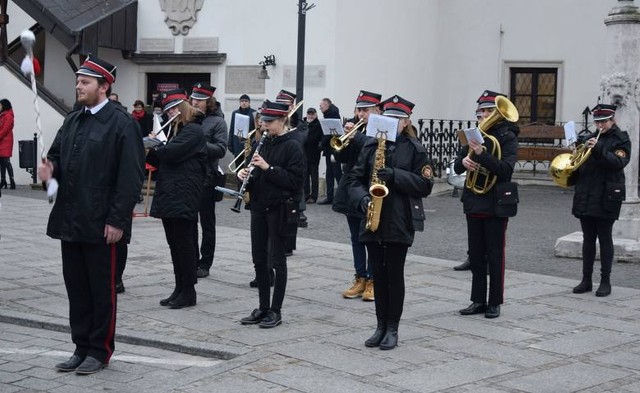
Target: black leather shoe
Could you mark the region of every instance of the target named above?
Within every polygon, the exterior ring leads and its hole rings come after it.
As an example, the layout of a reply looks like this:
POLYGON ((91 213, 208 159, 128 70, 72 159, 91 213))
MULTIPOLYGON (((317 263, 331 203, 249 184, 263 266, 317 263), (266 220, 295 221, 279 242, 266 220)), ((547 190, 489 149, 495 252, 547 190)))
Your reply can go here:
POLYGON ((325 198, 325 199, 322 200, 317 202, 318 205, 329 205, 333 204, 333 201, 325 198))
POLYGON ((597 290, 596 291, 595 296, 600 297, 605 297, 611 294, 611 287, 610 283, 606 282, 601 282, 597 290))
POLYGON ((55 367, 58 371, 64 372, 68 372, 75 371, 78 366, 83 363, 84 359, 85 358, 78 355, 72 355, 67 361, 56 364, 55 367))
POLYGON ((485 303, 472 303, 471 305, 464 309, 458 311, 462 315, 470 315, 483 313, 486 311, 487 307, 485 303))
POLYGON ((268 310, 270 311, 267 311, 266 316, 260 321, 259 326, 261 328, 273 328, 281 324, 282 320, 281 318, 281 314, 276 312, 272 310, 268 310))
POLYGON ((397 346, 398 338, 398 329, 399 323, 392 321, 387 321, 386 332, 382 340, 379 345, 379 350, 389 350, 393 349, 397 346))
POLYGON ((251 282, 250 280, 249 286, 252 288, 257 288, 258 286, 257 282, 257 278, 254 278, 251 282))
POLYGON ((592 282, 584 280, 582 280, 577 286, 572 289, 573 293, 577 293, 578 294, 592 291, 592 282))
POLYGON ((467 258, 462 264, 453 267, 453 270, 457 271, 461 271, 470 270, 470 261, 468 257, 467 258))
POLYGON ((88 375, 93 374, 103 369, 106 365, 98 360, 88 355, 84 360, 75 370, 76 374, 81 375, 88 375))
POLYGON ((267 314, 267 311, 265 311, 258 309, 254 309, 251 314, 247 317, 241 319, 240 322, 243 325, 257 324, 260 323, 267 314))
POLYGON ((485 317, 488 318, 495 318, 499 317, 500 313, 500 306, 498 305, 496 306, 488 306, 485 313, 485 317))
POLYGON ((368 347, 378 347, 385 336, 386 330, 386 326, 384 327, 380 327, 376 328, 376 329, 371 337, 365 341, 365 346, 368 347))
POLYGON ((168 306, 172 309, 178 309, 195 306, 197 298, 195 290, 191 291, 187 291, 185 290, 180 293, 176 298, 168 303, 168 306))
POLYGON ((201 267, 197 269, 197 277, 199 278, 203 278, 208 277, 210 273, 209 274, 209 269, 203 268, 201 267))
POLYGON ((122 281, 118 281, 115 286, 115 289, 117 294, 124 293, 125 291, 125 287, 122 281))
POLYGON ((169 306, 170 302, 171 302, 177 298, 181 291, 181 288, 176 287, 170 296, 167 298, 160 300, 159 304, 162 306, 169 306))

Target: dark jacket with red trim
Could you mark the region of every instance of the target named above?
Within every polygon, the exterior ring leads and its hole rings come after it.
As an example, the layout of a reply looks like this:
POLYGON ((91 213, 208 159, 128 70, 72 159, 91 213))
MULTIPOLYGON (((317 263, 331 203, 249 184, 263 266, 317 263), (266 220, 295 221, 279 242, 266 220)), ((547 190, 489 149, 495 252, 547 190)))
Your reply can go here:
MULTIPOLYGON (((600 135, 597 143, 592 150, 590 157, 577 170, 574 174, 575 178, 575 189, 572 212, 578 218, 585 216, 618 220, 622 202, 625 198, 625 180, 624 169, 630 160, 631 152, 631 144, 628 134, 615 125, 605 133, 600 135)), ((588 135, 584 141, 593 135, 588 135)))

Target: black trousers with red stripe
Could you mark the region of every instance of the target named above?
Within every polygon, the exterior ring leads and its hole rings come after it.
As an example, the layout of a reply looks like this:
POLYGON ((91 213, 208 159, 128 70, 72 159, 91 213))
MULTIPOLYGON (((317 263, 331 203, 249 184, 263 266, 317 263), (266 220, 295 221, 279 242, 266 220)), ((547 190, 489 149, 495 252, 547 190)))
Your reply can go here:
POLYGON ((70 324, 72 339, 76 346, 74 354, 84 357, 91 356, 104 363, 108 363, 113 352, 114 348, 115 325, 116 319, 116 296, 115 287, 116 265, 116 244, 94 244, 62 241, 61 247, 62 251, 63 275, 69 300, 70 324))
POLYGON ((471 301, 477 303, 487 303, 487 267, 489 271, 490 280, 488 305, 493 306, 503 304, 505 259, 505 237, 508 219, 497 217, 475 217, 467 214, 468 242, 469 257, 471 265, 472 277, 471 301))

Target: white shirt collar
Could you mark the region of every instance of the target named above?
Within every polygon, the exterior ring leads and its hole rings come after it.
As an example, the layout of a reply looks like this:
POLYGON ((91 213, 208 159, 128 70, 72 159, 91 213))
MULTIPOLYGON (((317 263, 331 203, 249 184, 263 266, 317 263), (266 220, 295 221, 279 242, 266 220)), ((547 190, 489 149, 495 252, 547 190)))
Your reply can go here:
POLYGON ((84 107, 84 111, 88 110, 94 115, 100 111, 107 103, 109 100, 108 98, 104 98, 106 99, 100 103, 92 108, 84 107))

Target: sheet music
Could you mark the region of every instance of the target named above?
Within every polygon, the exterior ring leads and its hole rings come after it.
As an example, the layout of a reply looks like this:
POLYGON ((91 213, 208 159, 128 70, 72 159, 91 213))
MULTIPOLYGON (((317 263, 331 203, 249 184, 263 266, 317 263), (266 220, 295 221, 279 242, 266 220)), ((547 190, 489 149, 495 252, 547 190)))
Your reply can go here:
POLYGON ((484 139, 482 136, 482 134, 478 128, 468 128, 470 129, 465 129, 464 131, 467 141, 469 141, 473 140, 481 144, 484 143, 484 139))
POLYGON ((397 136, 398 131, 399 119, 394 117, 378 115, 376 114, 369 114, 366 131, 366 135, 375 138, 384 138, 389 141, 395 141, 397 136))
POLYGON ((564 126, 565 138, 566 142, 566 146, 569 146, 577 142, 577 135, 575 129, 575 122, 573 121, 568 121, 564 126))
POLYGON ((323 135, 331 135, 338 136, 343 134, 344 132, 341 120, 340 119, 336 119, 330 118, 332 119, 323 119, 319 120, 323 131, 323 135))
POLYGON ((249 116, 238 113, 235 114, 234 129, 234 134, 239 137, 246 139, 249 132, 250 119, 249 116))

